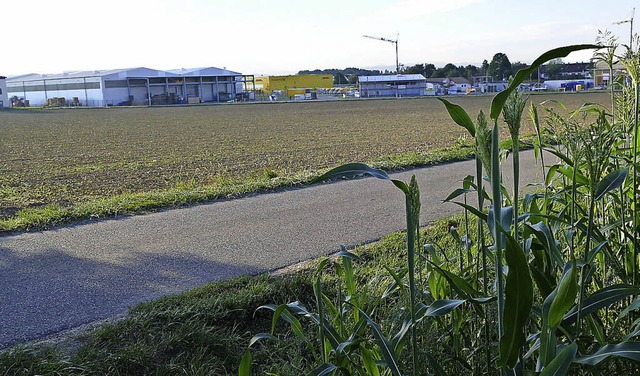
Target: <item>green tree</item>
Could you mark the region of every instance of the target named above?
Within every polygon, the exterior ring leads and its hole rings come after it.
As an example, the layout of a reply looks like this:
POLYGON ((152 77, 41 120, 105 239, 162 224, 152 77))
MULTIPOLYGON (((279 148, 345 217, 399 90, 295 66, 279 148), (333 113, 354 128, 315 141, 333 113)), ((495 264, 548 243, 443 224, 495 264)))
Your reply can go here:
POLYGON ((528 64, 518 61, 513 63, 512 64, 511 69, 513 74, 517 73, 519 70, 528 68, 529 66, 528 64))
POLYGON ((460 76, 459 70, 457 66, 452 63, 447 63, 444 67, 436 69, 432 77, 441 78, 460 76))
POLYGON ((553 80, 561 78, 560 77, 560 73, 562 69, 564 63, 562 59, 553 59, 545 66, 544 67, 544 72, 546 73, 546 77, 553 80))
POLYGON ((484 60, 483 61, 481 67, 482 73, 483 75, 487 75, 488 73, 489 63, 486 59, 484 60))
POLYGON ((405 75, 406 74, 422 74, 425 78, 429 78, 433 75, 436 70, 436 68, 434 64, 428 63, 424 63, 426 64, 418 64, 409 67, 404 70, 405 75))
POLYGON ((432 77, 436 69, 435 65, 430 63, 424 65, 424 75, 427 79, 428 78, 432 77))
POLYGON ((425 65, 423 64, 415 64, 415 65, 405 68, 404 72, 402 73, 407 74, 424 74, 425 65))
POLYGON ((334 84, 347 84, 348 82, 348 77, 344 74, 340 72, 336 72, 334 75, 334 84))
POLYGON ((465 72, 464 73, 464 77, 470 79, 475 76, 482 75, 481 69, 477 67, 477 66, 469 64, 464 68, 465 72))
POLYGON ((494 55, 488 67, 488 75, 498 80, 505 80, 509 78, 512 74, 512 67, 510 62, 506 54, 499 52, 494 55))

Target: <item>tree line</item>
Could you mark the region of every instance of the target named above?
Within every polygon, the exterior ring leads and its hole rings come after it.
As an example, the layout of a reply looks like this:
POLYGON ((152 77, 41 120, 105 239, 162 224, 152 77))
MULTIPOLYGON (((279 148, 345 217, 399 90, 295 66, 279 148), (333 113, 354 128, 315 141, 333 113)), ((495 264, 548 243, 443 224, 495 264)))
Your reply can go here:
MULTIPOLYGON (((485 59, 479 67, 471 64, 465 66, 449 63, 442 67, 438 68, 432 63, 416 64, 408 67, 401 67, 400 74, 421 74, 427 78, 464 77, 468 79, 480 76, 487 76, 494 80, 501 80, 506 79, 519 70, 528 67, 528 65, 519 61, 511 63, 507 55, 501 52, 494 55, 490 62, 485 59)), ((352 67, 342 69, 329 69, 301 70, 297 74, 332 74, 334 77, 334 84, 355 84, 357 80, 357 76, 365 76, 387 74, 391 74, 396 72, 385 70, 371 70, 352 67)), ((532 79, 537 79, 537 72, 533 72, 532 79)))

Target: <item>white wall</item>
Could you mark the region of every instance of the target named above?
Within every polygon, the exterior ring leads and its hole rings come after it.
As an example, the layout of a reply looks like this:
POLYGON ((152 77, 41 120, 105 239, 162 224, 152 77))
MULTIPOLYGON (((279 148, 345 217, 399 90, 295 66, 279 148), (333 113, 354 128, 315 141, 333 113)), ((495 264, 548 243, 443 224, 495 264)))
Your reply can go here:
POLYGON ((70 79, 57 79, 47 80, 46 77, 44 79, 31 81, 14 81, 10 83, 8 88, 9 96, 16 96, 28 100, 31 106, 38 106, 47 104, 47 98, 62 97, 70 104, 73 97, 77 97, 82 106, 103 106, 104 102, 99 77, 76 78, 70 79), (46 90, 43 89, 46 82, 46 90))
POLYGON ((117 105, 122 102, 128 101, 129 97, 129 93, 127 88, 105 88, 103 91, 104 98, 104 102, 103 106, 108 106, 117 105))
POLYGON ((9 98, 7 90, 6 81, 5 79, 0 79, 0 100, 2 103, 2 107, 7 108, 11 106, 11 103, 9 102, 9 98))

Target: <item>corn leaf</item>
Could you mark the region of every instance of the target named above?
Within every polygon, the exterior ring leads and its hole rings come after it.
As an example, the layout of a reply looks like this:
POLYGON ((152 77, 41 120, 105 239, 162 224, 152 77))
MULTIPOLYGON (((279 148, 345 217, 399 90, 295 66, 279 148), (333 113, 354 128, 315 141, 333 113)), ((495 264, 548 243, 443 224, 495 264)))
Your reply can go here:
MULTIPOLYGON (((636 295, 640 293, 640 288, 635 286, 624 284, 619 284, 602 288, 585 299, 581 315, 581 317, 585 317, 605 307, 631 296, 636 295)), ((576 306, 563 318, 563 324, 566 325, 574 323, 577 317, 577 307, 576 306)))
POLYGON ((507 240, 505 250, 506 263, 509 269, 505 285, 504 332, 500 340, 500 357, 499 364, 512 368, 516 365, 521 347, 527 342, 522 328, 527 324, 533 303, 533 284, 528 265, 525 255, 518 242, 512 237, 505 233, 505 236, 507 240))
POLYGON ((429 306, 425 313, 425 316, 431 316, 429 317, 445 315, 450 312, 457 307, 465 302, 465 300, 436 300, 429 306))
POLYGON ((427 262, 431 263, 435 268, 435 270, 439 272, 449 283, 450 287, 454 289, 459 295, 467 300, 472 300, 472 298, 481 297, 482 295, 479 291, 475 290, 472 285, 465 280, 461 277, 449 271, 442 268, 436 264, 430 261, 427 262))
POLYGON ((374 376, 380 376, 380 372, 375 360, 375 352, 365 347, 361 347, 362 361, 367 375, 374 376))
POLYGON ((640 363, 640 342, 629 341, 631 342, 624 342, 617 344, 604 346, 591 355, 576 358, 574 361, 576 363, 594 366, 606 359, 610 357, 617 357, 629 359, 640 363))
POLYGON ((473 189, 457 188, 459 189, 454 190, 448 197, 443 200, 444 202, 448 202, 462 195, 474 192, 477 190, 473 189))
POLYGON ((453 203, 462 207, 473 214, 481 220, 486 222, 487 220, 487 214, 484 213, 480 211, 476 208, 470 205, 458 202, 453 202, 453 203))
POLYGON ((387 368, 391 371, 394 376, 401 376, 402 374, 399 368, 398 362, 396 358, 395 353, 389 341, 384 335, 381 330, 379 325, 374 321, 363 311, 357 308, 366 321, 368 325, 372 330, 375 338, 375 341, 379 348, 382 353, 387 368))
POLYGON ((548 253, 555 267, 559 267, 564 264, 562 256, 559 251, 557 247, 555 239, 552 232, 545 222, 541 221, 532 225, 525 224, 525 227, 532 232, 548 253))
MULTIPOLYGON (((309 312, 305 306, 297 300, 295 302, 287 304, 287 307, 293 312, 299 315, 303 315, 311 320, 314 324, 323 326, 324 333, 332 346, 336 347, 345 340, 336 332, 331 323, 326 320, 327 319, 320 320, 319 314, 315 313, 309 312)), ((289 316, 284 316, 286 321, 289 316)))
POLYGON ((278 340, 278 338, 271 334, 267 333, 258 333, 252 337, 249 343, 249 347, 250 347, 254 344, 260 340, 267 339, 274 340, 278 340))
POLYGON ((542 298, 546 299, 552 292, 554 288, 555 281, 551 280, 548 274, 544 273, 535 267, 531 267, 530 270, 535 283, 539 290, 542 298))
MULTIPOLYGON (((577 169, 575 176, 575 181, 576 185, 581 186, 588 186, 589 184, 589 180, 583 173, 578 170, 577 169)), ((569 166, 563 167, 562 166, 557 169, 558 173, 559 172, 571 181, 574 177, 573 167, 570 164, 569 166)))
POLYGON ((334 179, 342 177, 350 177, 360 175, 370 175, 377 178, 381 179, 390 180, 389 176, 385 171, 373 168, 363 163, 348 163, 330 170, 325 173, 319 177, 313 180, 313 183, 334 179))
POLYGON ((566 375, 567 372, 576 355, 578 347, 575 342, 568 346, 549 363, 543 370, 540 374, 540 376, 557 376, 566 375))
POLYGON ((461 106, 452 103, 442 98, 438 98, 445 106, 450 116, 455 123, 467 129, 471 136, 475 138, 475 126, 473 122, 465 110, 461 106))
MULTIPOLYGON (((499 221, 501 228, 504 232, 509 232, 510 227, 513 222, 513 209, 512 205, 507 207, 501 207, 500 210, 499 221)), ((489 209, 488 216, 488 225, 491 232, 495 234, 494 208, 492 204, 489 209)))
POLYGON ((624 317, 628 315, 628 313, 634 310, 636 310, 640 308, 640 298, 638 298, 635 300, 621 312, 618 318, 619 319, 624 317))
POLYGON ((446 372, 444 370, 439 364, 437 361, 431 354, 428 353, 426 354, 428 362, 431 367, 431 368, 436 376, 447 376, 446 372))
POLYGON ((558 150, 550 148, 545 148, 545 150, 551 153, 559 158, 566 164, 570 166, 574 165, 573 164, 573 160, 568 156, 558 150))
POLYGON ((411 327, 411 319, 407 320, 404 320, 400 330, 398 331, 392 339, 391 342, 392 347, 396 356, 400 356, 404 346, 406 335, 411 327))
POLYGON ((241 376, 251 376, 251 365, 252 359, 251 354, 249 350, 247 350, 247 351, 243 357, 239 367, 238 375, 241 376))
POLYGON ((490 119, 497 120, 508 97, 518 86, 543 64, 548 61, 553 59, 565 57, 572 52, 588 49, 596 49, 602 46, 587 44, 583 44, 581 45, 575 45, 556 48, 548 51, 539 56, 529 67, 519 70, 515 75, 509 86, 503 91, 497 94, 492 101, 491 106, 490 119))
POLYGON ((309 373, 308 372, 307 376, 326 376, 332 374, 337 368, 334 364, 324 363, 317 367, 309 373))
MULTIPOLYGON (((576 296, 578 292, 578 288, 576 267, 572 263, 568 263, 568 270, 565 266, 565 271, 562 276, 560 281, 557 286, 551 303, 548 312, 543 312, 543 319, 547 319, 548 326, 554 330, 561 322, 566 313, 574 304, 576 296)), ((547 299, 548 299, 552 296, 550 295, 547 299)))
POLYGON ((612 172, 607 175, 598 183, 595 194, 595 200, 599 200, 603 198, 605 194, 621 186, 624 182, 629 171, 629 168, 622 168, 612 172))

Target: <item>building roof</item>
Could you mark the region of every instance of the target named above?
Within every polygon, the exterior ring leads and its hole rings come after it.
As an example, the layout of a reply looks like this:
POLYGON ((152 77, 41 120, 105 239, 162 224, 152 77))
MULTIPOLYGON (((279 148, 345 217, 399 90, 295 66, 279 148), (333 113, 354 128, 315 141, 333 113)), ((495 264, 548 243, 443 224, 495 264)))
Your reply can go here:
MULTIPOLYGON (((596 61, 593 68, 599 70, 604 70, 608 71, 609 69, 608 64, 603 61, 596 61)), ((614 63, 613 68, 615 70, 626 70, 626 67, 622 64, 623 63, 619 61, 614 63)))
MULTIPOLYGON (((589 62, 581 62, 579 63, 564 63, 560 64, 560 69, 559 73, 568 74, 577 74, 582 73, 586 71, 591 70, 594 68, 593 64, 589 62)), ((545 64, 540 67, 540 73, 547 73, 549 66, 549 64, 545 64)))
POLYGON ((399 74, 401 75, 389 75, 367 76, 358 76, 358 82, 388 82, 409 81, 426 81, 426 79, 423 75, 419 74, 411 74, 405 75, 399 74))
POLYGON ((449 83, 458 84, 471 84, 471 83, 467 78, 463 77, 449 77, 447 79, 449 83))
POLYGON ((7 81, 23 81, 46 80, 70 79, 77 78, 115 76, 121 76, 122 78, 131 77, 147 77, 145 76, 156 77, 173 76, 173 74, 166 72, 143 67, 138 67, 136 68, 127 68, 106 70, 76 71, 70 71, 52 74, 45 74, 33 73, 9 77, 7 81))
POLYGON ((441 85, 445 83, 445 78, 428 78, 426 79, 427 83, 437 84, 441 85))
POLYGON ((241 73, 219 68, 213 67, 201 67, 197 68, 191 68, 171 69, 166 71, 177 75, 184 76, 235 76, 242 75, 241 73))
POLYGON ((189 76, 233 76, 242 75, 240 73, 214 67, 166 70, 159 70, 143 67, 137 67, 133 68, 126 68, 106 70, 80 71, 71 71, 54 74, 45 74, 33 73, 8 77, 7 82, 24 81, 50 80, 80 78, 89 77, 99 77, 114 76, 109 78, 118 79, 152 77, 166 77, 189 76))

